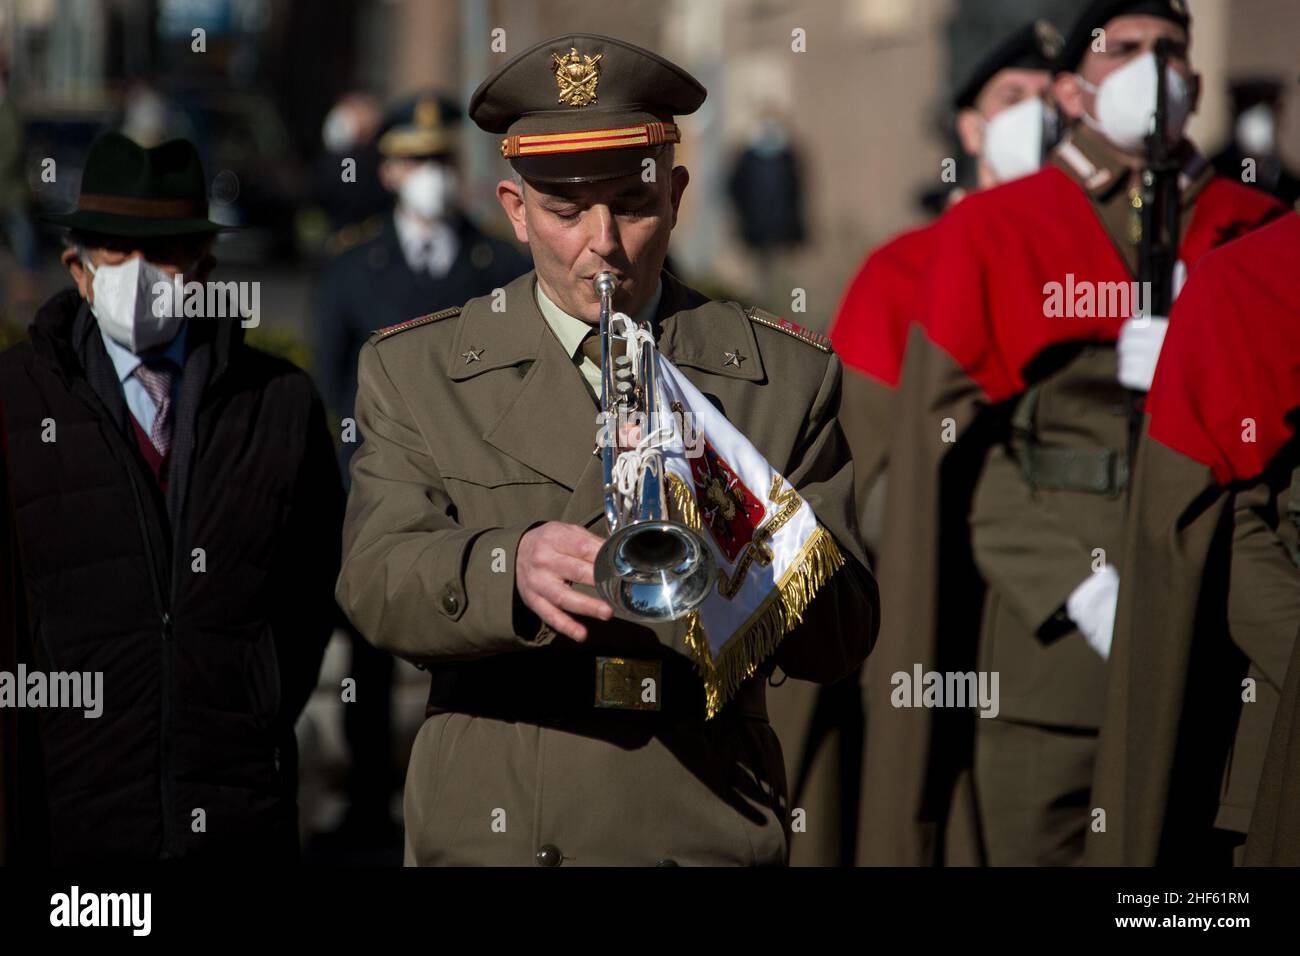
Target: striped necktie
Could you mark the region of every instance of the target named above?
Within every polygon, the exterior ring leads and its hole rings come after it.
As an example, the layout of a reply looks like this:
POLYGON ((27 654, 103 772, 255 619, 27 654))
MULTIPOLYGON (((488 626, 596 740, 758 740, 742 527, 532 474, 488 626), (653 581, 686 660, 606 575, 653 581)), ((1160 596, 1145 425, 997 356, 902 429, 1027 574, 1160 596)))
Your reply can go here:
POLYGON ((172 402, 171 398, 172 386, 177 373, 176 365, 168 359, 157 359, 137 366, 134 373, 140 381, 157 409, 150 431, 150 439, 161 456, 166 457, 168 453, 172 436, 172 402))

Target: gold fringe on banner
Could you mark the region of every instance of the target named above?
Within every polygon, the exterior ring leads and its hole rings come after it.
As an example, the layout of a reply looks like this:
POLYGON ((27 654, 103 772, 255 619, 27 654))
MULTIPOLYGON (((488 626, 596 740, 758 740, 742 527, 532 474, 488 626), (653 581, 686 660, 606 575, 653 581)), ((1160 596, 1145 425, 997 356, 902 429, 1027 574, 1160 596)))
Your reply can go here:
MULTIPOLYGON (((821 586, 845 561, 833 537, 819 524, 801 549, 799 554, 762 604, 725 644, 718 659, 714 659, 697 611, 688 615, 686 639, 705 687, 707 719, 715 716, 745 680, 753 676, 761 663, 773 654, 784 636, 801 622, 805 610, 821 586)), ((693 493, 679 476, 670 473, 666 476, 670 502, 678 521, 704 534, 703 521, 693 493)))

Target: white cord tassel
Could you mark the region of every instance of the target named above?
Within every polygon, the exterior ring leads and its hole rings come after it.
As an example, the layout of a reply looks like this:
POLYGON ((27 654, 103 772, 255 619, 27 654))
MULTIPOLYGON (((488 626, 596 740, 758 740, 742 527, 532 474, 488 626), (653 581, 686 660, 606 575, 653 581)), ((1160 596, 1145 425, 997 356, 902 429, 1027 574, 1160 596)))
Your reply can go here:
MULTIPOLYGON (((675 424, 670 416, 667 425, 660 424, 641 437, 635 446, 619 454, 613 467, 612 478, 620 498, 626 503, 638 492, 642 477, 647 470, 657 475, 661 468, 661 457, 657 450, 659 446, 672 440, 676 434, 675 424)), ((620 334, 626 340, 626 354, 633 369, 640 370, 643 349, 654 347, 654 339, 649 329, 640 327, 626 314, 619 312, 610 317, 612 330, 618 322, 622 327, 620 334)), ((649 423, 657 423, 662 418, 656 412, 658 404, 656 395, 646 414, 649 423)))

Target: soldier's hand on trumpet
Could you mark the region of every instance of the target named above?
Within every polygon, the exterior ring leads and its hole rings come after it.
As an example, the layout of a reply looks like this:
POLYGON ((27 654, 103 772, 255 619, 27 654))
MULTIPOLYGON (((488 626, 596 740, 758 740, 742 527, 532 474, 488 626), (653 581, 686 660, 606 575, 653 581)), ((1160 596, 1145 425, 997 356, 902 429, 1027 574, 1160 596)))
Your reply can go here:
POLYGON ((603 620, 613 618, 613 609, 605 602, 574 590, 571 582, 595 587, 593 562, 604 540, 580 525, 551 521, 532 529, 521 536, 516 555, 516 588, 525 605, 546 624, 561 634, 580 642, 586 639, 587 629, 572 614, 603 620))

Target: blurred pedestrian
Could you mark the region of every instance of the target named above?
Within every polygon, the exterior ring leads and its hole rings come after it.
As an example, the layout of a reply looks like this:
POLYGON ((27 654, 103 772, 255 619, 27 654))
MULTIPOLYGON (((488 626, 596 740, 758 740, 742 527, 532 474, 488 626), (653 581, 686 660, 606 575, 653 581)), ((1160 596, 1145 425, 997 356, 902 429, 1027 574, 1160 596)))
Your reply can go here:
POLYGON ((333 256, 358 244, 364 223, 374 217, 383 215, 391 206, 391 197, 379 177, 380 157, 376 140, 384 120, 383 108, 377 98, 363 92, 351 92, 341 97, 331 109, 322 125, 322 150, 314 166, 315 197, 328 219, 329 235, 325 243, 325 254, 333 256))
POLYGON ((1282 81, 1273 78, 1262 77, 1235 81, 1230 87, 1233 120, 1231 141, 1211 159, 1219 175, 1237 180, 1271 194, 1288 205, 1294 205, 1300 198, 1300 174, 1285 164, 1279 153, 1280 125, 1285 105, 1282 81))
POLYGON ((0 306, 16 303, 34 303, 37 296, 37 278, 41 263, 39 243, 29 212, 30 194, 26 173, 26 151, 23 118, 8 88, 8 69, 4 54, 0 50, 0 231, 19 267, 12 290, 5 290, 0 306))
POLYGON ((778 255, 795 250, 806 242, 803 163, 788 125, 775 107, 764 107, 749 131, 747 142, 736 157, 727 178, 727 189, 738 224, 742 242, 756 258, 765 300, 775 297, 780 282, 773 269, 778 255))

